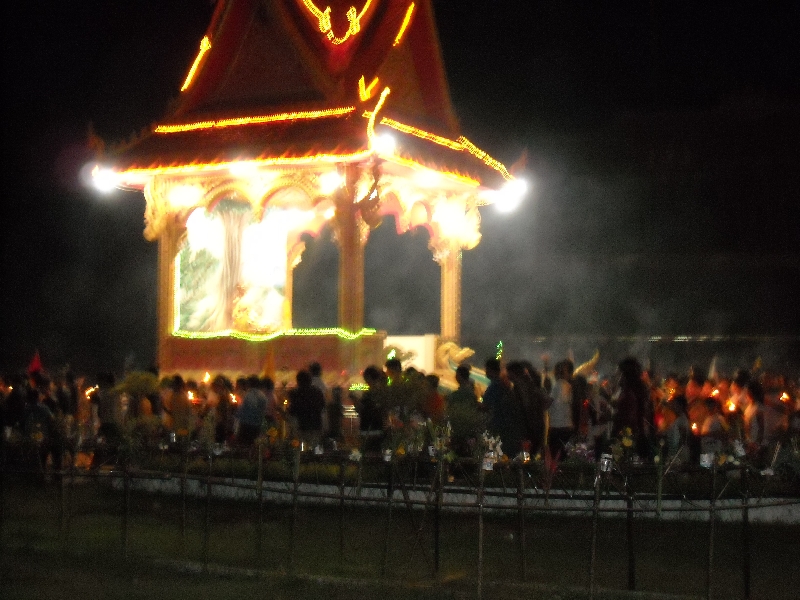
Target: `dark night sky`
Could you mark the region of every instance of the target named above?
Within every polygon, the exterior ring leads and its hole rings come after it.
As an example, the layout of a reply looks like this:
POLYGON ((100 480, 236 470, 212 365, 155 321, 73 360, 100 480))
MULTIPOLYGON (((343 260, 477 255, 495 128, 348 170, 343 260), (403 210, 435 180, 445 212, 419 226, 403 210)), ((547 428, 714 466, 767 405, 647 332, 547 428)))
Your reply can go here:
MULTIPOLYGON (((438 0, 434 2, 453 101, 465 136, 508 165, 527 150, 527 173, 534 186, 524 206, 511 217, 484 208, 481 245, 464 255, 463 324, 465 341, 497 340, 504 336, 686 334, 800 336, 796 292, 800 278, 800 9, 798 2, 707 2, 662 0, 623 2, 438 0)), ((129 192, 103 198, 84 188, 79 179, 89 124, 107 141, 118 141, 160 119, 186 74, 213 9, 209 0, 82 0, 78 2, 6 2, 3 7, 4 158, 1 239, 0 369, 19 369, 38 348, 47 368, 71 364, 79 370, 122 369, 124 364, 147 367, 155 352, 156 247, 142 238, 144 199, 129 192)), ((400 334, 438 331, 438 273, 421 232, 397 238, 389 226, 373 231, 367 250, 367 324, 400 334)), ((299 289, 318 289, 295 302, 297 326, 335 324, 335 280, 322 274, 335 270, 336 256, 328 235, 310 245, 295 277, 299 289)))

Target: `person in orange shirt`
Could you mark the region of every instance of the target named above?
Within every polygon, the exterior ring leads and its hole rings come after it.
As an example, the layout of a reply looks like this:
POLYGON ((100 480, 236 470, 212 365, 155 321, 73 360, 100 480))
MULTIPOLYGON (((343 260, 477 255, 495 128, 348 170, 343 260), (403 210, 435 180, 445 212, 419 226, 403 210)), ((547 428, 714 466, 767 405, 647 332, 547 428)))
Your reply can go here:
POLYGON ((424 379, 426 387, 426 395, 424 400, 424 404, 422 408, 423 416, 430 419, 435 424, 439 424, 444 420, 445 412, 445 402, 444 397, 440 392, 438 388, 440 379, 438 375, 432 374, 427 374, 424 379))

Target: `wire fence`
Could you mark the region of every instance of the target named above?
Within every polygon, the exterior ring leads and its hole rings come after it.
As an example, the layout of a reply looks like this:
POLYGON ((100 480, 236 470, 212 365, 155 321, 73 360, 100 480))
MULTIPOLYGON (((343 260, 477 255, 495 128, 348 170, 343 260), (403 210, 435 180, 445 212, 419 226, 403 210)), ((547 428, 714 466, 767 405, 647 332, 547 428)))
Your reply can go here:
MULTIPOLYGON (((456 514, 471 525, 475 539, 475 597, 482 598, 492 578, 485 565, 487 518, 504 518, 515 541, 516 578, 528 581, 530 545, 526 542, 534 515, 581 516, 589 526, 588 594, 594 598, 598 589, 598 534, 601 517, 625 519, 626 589, 637 590, 637 559, 634 519, 667 520, 673 518, 703 520, 706 524, 705 597, 713 598, 716 523, 734 520, 741 526, 742 598, 751 598, 751 516, 773 507, 800 516, 800 480, 795 472, 765 473, 748 465, 712 462, 707 468, 620 464, 610 461, 550 464, 539 461, 487 461, 462 458, 447 461, 443 454, 434 452, 400 456, 341 451, 309 452, 299 448, 276 452, 258 446, 247 449, 207 448, 175 445, 133 457, 121 454, 107 455, 107 463, 90 465, 80 451, 70 458, 67 469, 46 471, 35 448, 4 453, 0 482, 3 490, 24 476, 49 477, 49 486, 57 486, 59 535, 66 542, 79 509, 74 502, 76 489, 86 482, 98 482, 94 493, 119 495, 120 553, 127 558, 131 550, 132 495, 148 494, 177 500, 181 537, 186 539, 190 502, 201 508, 201 560, 205 571, 212 567, 210 550, 213 535, 226 535, 210 525, 219 511, 230 510, 228 501, 252 507, 256 529, 254 554, 260 557, 263 550, 265 507, 281 506, 288 521, 287 572, 298 573, 299 512, 325 506, 338 514, 335 544, 340 562, 345 560, 347 535, 356 507, 368 510, 382 521, 382 532, 372 532, 382 539, 378 576, 385 578, 396 571, 391 558, 397 519, 408 519, 415 537, 413 547, 433 578, 439 577, 445 548, 442 542, 444 516, 456 514)), ((6 513, 0 511, 0 529, 6 513)))

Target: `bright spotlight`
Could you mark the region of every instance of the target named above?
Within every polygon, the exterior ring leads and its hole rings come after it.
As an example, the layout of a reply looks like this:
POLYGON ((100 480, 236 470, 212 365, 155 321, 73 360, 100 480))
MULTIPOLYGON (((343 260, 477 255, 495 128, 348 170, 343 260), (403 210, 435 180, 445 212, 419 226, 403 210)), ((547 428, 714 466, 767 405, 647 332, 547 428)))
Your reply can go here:
POLYGON ((98 165, 95 165, 91 172, 92 176, 92 181, 95 188, 104 193, 108 193, 117 187, 117 178, 115 173, 113 170, 106 168, 102 168, 98 165))
POLYGON ((396 141, 393 135, 386 133, 381 133, 375 137, 373 147, 376 153, 382 155, 389 155, 393 154, 396 147, 396 141))
POLYGON ((528 185, 526 181, 522 179, 513 179, 505 184, 503 188, 499 190, 495 201, 495 205, 500 212, 508 213, 514 211, 521 203, 528 189, 528 185))
POLYGON ((329 195, 339 188, 344 184, 344 177, 337 171, 328 171, 319 176, 319 181, 320 191, 325 195, 329 195))

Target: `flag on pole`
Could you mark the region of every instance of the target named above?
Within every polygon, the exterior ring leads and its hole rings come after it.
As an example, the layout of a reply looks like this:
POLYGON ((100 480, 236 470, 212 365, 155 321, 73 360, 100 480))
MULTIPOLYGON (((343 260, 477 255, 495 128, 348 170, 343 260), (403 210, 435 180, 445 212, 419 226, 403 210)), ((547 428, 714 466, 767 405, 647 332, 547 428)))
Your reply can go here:
POLYGON ((28 368, 28 374, 31 375, 35 373, 43 370, 43 368, 40 356, 38 349, 30 362, 28 368))

